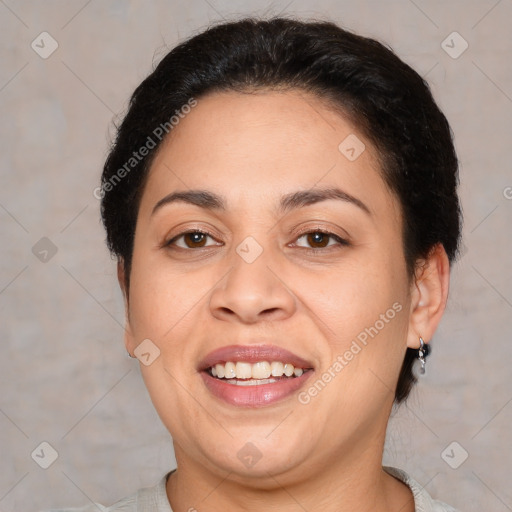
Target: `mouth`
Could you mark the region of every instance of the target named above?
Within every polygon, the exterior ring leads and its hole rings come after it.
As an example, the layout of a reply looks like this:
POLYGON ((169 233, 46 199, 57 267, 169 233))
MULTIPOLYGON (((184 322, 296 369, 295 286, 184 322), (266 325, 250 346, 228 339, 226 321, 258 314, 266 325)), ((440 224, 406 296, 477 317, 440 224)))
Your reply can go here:
POLYGON ((208 390, 216 397, 232 405, 251 407, 259 407, 271 404, 288 397, 302 387, 314 371, 312 363, 282 348, 270 345, 233 345, 216 350, 209 354, 200 364, 198 369, 208 390))
POLYGON ((306 371, 311 371, 313 368, 306 368, 296 367, 290 363, 285 363, 278 361, 261 361, 254 363, 239 361, 237 362, 229 361, 225 363, 219 363, 210 367, 206 370, 211 376, 220 380, 224 380, 228 383, 238 385, 254 385, 277 382, 279 380, 300 377, 306 371))

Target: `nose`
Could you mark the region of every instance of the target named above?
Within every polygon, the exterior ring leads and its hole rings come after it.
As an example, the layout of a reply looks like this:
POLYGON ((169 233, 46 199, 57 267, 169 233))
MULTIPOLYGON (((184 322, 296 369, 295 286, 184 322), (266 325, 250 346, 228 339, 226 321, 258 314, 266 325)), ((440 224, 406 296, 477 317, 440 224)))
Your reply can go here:
POLYGON ((248 324, 264 321, 273 321, 284 320, 293 314, 297 306, 296 299, 279 271, 279 266, 267 254, 267 250, 263 252, 254 262, 245 261, 238 253, 234 253, 231 267, 224 279, 219 282, 212 292, 209 305, 213 316, 223 321, 237 321, 241 323, 248 324))

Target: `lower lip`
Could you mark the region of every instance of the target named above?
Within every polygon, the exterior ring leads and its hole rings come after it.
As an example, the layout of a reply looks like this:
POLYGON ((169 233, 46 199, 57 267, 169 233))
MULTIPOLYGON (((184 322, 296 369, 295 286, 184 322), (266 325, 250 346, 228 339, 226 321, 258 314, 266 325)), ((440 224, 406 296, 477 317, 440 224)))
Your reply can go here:
POLYGON ((247 386, 240 386, 235 384, 231 384, 211 376, 207 371, 200 371, 201 375, 206 386, 212 394, 231 405, 247 407, 260 407, 272 404, 293 394, 303 386, 313 372, 313 370, 309 370, 299 377, 282 379, 272 383, 247 386))

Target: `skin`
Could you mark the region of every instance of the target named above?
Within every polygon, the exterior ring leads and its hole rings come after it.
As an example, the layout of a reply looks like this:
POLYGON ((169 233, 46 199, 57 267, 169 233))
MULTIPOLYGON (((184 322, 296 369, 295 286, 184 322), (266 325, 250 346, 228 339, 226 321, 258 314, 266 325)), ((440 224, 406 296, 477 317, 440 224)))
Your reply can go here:
MULTIPOLYGON (((126 347, 131 354, 147 337, 160 349, 160 355, 150 366, 141 365, 142 374, 155 407, 173 439, 178 469, 167 481, 167 495, 173 510, 310 511, 414 511, 412 492, 405 485, 383 471, 381 462, 385 435, 401 364, 407 347, 419 348, 419 335, 429 342, 444 312, 449 286, 449 261, 442 246, 436 246, 428 259, 420 261, 414 279, 407 276, 402 246, 402 218, 398 200, 382 180, 376 150, 354 126, 316 97, 300 91, 261 91, 256 94, 214 93, 198 99, 198 105, 175 127, 154 160, 142 197, 136 227, 129 296, 125 296, 126 314, 126 347), (269 406, 249 409, 226 404, 210 394, 196 369, 200 360, 212 350, 229 344, 274 343, 312 361, 316 373, 308 381, 315 382, 351 345, 356 336, 377 321, 396 302, 403 307, 328 385, 306 405, 299 402, 296 394, 269 406), (274 208, 285 193, 336 186, 366 204, 371 216, 350 202, 330 199, 279 215, 274 208), (225 196, 226 211, 214 211, 181 202, 166 205, 152 215, 155 204, 170 192, 203 189, 225 196), (337 147, 350 134, 355 134, 367 147, 355 161, 349 161, 337 147), (246 263, 235 250, 248 235, 254 238, 264 251, 253 263, 246 263), (249 441, 258 448, 262 458, 251 467, 246 467, 236 455, 249 441), (307 228, 306 233, 327 230, 350 242, 343 246, 334 238, 316 239, 298 232, 307 228), (180 237, 168 248, 164 244, 185 231, 206 230, 212 235, 201 238, 180 237)), ((126 291, 122 260, 117 271, 121 288, 126 291)))

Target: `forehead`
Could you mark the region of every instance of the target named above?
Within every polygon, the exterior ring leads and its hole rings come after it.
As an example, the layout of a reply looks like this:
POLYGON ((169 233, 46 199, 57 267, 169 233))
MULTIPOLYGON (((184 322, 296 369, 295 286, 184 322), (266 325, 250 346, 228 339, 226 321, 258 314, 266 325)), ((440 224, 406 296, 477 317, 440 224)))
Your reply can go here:
POLYGON ((393 208, 394 199, 381 177, 379 160, 376 150, 354 125, 318 97, 303 91, 260 91, 253 93, 224 92, 209 94, 197 100, 197 105, 179 121, 161 147, 152 164, 141 205, 141 210, 155 206, 146 203, 157 201, 172 190, 209 189, 226 198, 228 208, 261 208, 265 202, 287 193, 319 187, 338 187, 366 203, 372 211, 393 208))

